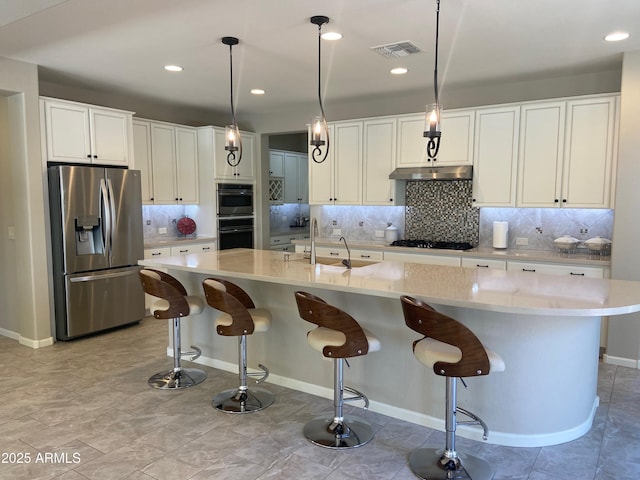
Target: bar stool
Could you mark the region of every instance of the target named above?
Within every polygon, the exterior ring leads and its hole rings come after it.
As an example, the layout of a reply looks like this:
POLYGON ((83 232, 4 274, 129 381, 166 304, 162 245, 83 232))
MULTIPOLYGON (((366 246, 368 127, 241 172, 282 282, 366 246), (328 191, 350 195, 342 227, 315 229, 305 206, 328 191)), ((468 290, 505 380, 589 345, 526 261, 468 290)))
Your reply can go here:
POLYGON ((173 348, 174 368, 167 372, 160 372, 149 378, 148 383, 152 388, 167 390, 175 390, 187 388, 198 384, 205 380, 208 375, 203 370, 190 368, 183 368, 180 361, 182 356, 192 355, 191 362, 202 354, 199 348, 191 346, 194 351, 186 352, 181 352, 181 343, 180 326, 181 318, 201 313, 204 307, 204 302, 201 296, 187 295, 186 289, 179 281, 167 273, 151 269, 143 269, 138 273, 144 292, 157 298, 150 308, 155 318, 162 319, 173 319, 173 348))
POLYGON ((248 294, 239 286, 227 280, 216 278, 208 278, 203 281, 203 287, 208 305, 222 312, 215 320, 217 334, 225 336, 239 336, 238 354, 239 360, 239 388, 228 389, 216 394, 212 401, 212 407, 227 413, 249 413, 262 410, 272 404, 275 398, 273 393, 261 387, 247 388, 247 377, 260 377, 255 384, 260 384, 266 380, 269 374, 268 368, 261 364, 257 365, 263 372, 247 373, 247 348, 246 344, 247 336, 257 332, 264 332, 269 329, 271 321, 271 315, 268 310, 261 308, 256 308, 248 294))
POLYGON ((445 449, 433 448, 418 448, 411 453, 409 463, 414 474, 423 479, 433 480, 467 478, 475 480, 488 480, 493 478, 493 472, 487 461, 471 455, 457 452, 455 446, 456 424, 481 425, 483 429, 483 440, 487 438, 488 428, 482 420, 472 413, 456 406, 457 378, 488 375, 489 373, 504 371, 505 367, 504 361, 495 353, 486 349, 472 331, 456 320, 434 310, 430 305, 409 296, 402 296, 401 300, 406 326, 426 337, 413 343, 414 356, 424 365, 433 368, 435 374, 446 377, 446 407, 445 414, 446 444, 445 449), (473 420, 457 421, 455 413, 461 413, 473 420))
POLYGON ((343 368, 346 358, 366 355, 367 353, 380 350, 380 341, 359 325, 357 321, 345 312, 327 303, 320 298, 309 293, 297 291, 295 295, 300 317, 318 327, 308 332, 307 337, 308 344, 314 349, 322 353, 324 357, 332 359, 334 367, 334 417, 329 419, 323 417, 312 420, 304 426, 303 433, 308 440, 321 447, 336 449, 343 449, 359 447, 369 442, 374 436, 373 429, 369 423, 356 416, 343 417, 344 402, 363 400, 365 411, 369 405, 368 398, 362 393, 343 384, 343 368), (355 396, 345 398, 344 390, 355 396))

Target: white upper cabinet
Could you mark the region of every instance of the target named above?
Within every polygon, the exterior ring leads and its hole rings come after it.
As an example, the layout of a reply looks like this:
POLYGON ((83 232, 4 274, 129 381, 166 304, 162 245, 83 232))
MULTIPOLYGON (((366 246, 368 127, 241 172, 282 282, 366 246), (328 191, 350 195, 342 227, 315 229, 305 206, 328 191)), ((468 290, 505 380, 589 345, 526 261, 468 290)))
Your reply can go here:
POLYGON ((517 205, 524 207, 552 207, 558 204, 562 185, 562 163, 564 144, 564 131, 566 102, 548 102, 544 103, 526 104, 521 107, 521 121, 519 138, 517 205))
POLYGON ((143 204, 153 204, 154 197, 153 194, 153 179, 152 175, 153 169, 152 163, 151 140, 151 127, 150 122, 133 119, 133 126, 134 162, 133 167, 141 172, 141 195, 143 204))
POLYGON ((191 127, 166 123, 136 119, 134 123, 135 168, 141 171, 143 204, 199 204, 198 171, 197 130, 191 127))
POLYGON ((363 205, 401 205, 404 201, 404 185, 400 182, 389 179, 389 175, 393 170, 395 165, 396 143, 397 134, 396 129, 396 118, 386 118, 366 120, 362 124, 364 133, 363 144, 363 205))
POLYGON ((564 156, 562 191, 560 202, 562 206, 582 208, 611 208, 612 177, 614 153, 616 142, 616 112, 617 96, 567 101, 566 134, 564 156))
POLYGON ((426 154, 427 139, 423 135, 425 124, 425 114, 406 115, 398 117, 398 134, 396 167, 423 167, 432 164, 438 166, 472 165, 473 161, 473 147, 475 110, 455 110, 443 111, 441 122, 442 137, 438 155, 434 163, 428 160, 426 154))
POLYGON ((270 164, 269 177, 284 177, 284 158, 285 152, 276 150, 270 150, 269 155, 270 160, 270 164))
POLYGON ((477 110, 475 122, 475 135, 473 185, 473 201, 475 206, 514 207, 516 199, 516 181, 520 106, 515 106, 494 108, 485 108, 477 110))
MULTIPOLYGON (((225 128, 213 127, 214 133, 214 147, 215 151, 214 160, 214 175, 215 179, 241 181, 255 181, 255 134, 247 132, 240 132, 242 144, 242 158, 240 162, 237 166, 231 166, 227 161, 227 157, 228 153, 225 149, 225 128)), ((236 157, 238 156, 238 152, 236 152, 236 157)))
POLYGON ((611 208, 616 125, 617 96, 598 96, 580 99, 562 101, 526 104, 522 106, 519 161, 517 206, 530 207, 611 208))
POLYGON ((122 166, 128 166, 133 155, 132 134, 132 112, 125 111, 42 97, 40 106, 43 111, 46 142, 47 161, 95 164, 122 166))
POLYGON ((323 204, 360 205, 362 198, 361 191, 362 151, 362 121, 329 124, 329 154, 324 162, 318 163, 313 160, 311 147, 309 153, 309 204, 323 204))
POLYGON ((308 157, 306 154, 293 152, 283 152, 284 201, 284 203, 308 203, 308 157))

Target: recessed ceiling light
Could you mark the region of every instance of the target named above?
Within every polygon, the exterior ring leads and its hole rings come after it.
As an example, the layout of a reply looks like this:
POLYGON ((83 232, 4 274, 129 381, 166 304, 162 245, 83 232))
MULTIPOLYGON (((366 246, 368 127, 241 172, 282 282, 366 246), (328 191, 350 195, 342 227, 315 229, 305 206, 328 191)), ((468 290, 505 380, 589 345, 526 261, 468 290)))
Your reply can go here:
POLYGON ((342 34, 341 34, 337 32, 326 32, 322 34, 321 37, 326 40, 338 40, 342 38, 342 34))
POLYGON ((613 42, 624 40, 628 38, 629 38, 629 33, 620 31, 616 31, 618 32, 613 32, 605 36, 604 38, 606 41, 613 42))
POLYGON ((390 73, 395 75, 399 75, 406 74, 408 71, 408 69, 403 67, 398 67, 390 70, 390 73))
POLYGON ((171 72, 178 72, 183 71, 183 67, 176 65, 166 65, 165 64, 164 69, 171 72))
POLYGON ((261 95, 265 94, 265 90, 264 89, 254 88, 255 89, 251 89, 250 92, 251 93, 255 95, 261 95))

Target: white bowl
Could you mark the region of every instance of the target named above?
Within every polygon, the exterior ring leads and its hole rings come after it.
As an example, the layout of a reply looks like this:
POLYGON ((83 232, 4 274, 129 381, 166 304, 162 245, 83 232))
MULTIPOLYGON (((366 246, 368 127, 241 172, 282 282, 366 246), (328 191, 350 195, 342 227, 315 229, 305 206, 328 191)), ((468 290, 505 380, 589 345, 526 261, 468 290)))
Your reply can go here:
POLYGON ((577 247, 579 240, 575 238, 568 235, 563 236, 558 238, 554 240, 554 244, 559 250, 564 251, 571 251, 577 247))
POLYGON ((591 250, 599 251, 604 250, 610 248, 612 242, 608 239, 599 237, 594 237, 584 242, 587 247, 591 250))

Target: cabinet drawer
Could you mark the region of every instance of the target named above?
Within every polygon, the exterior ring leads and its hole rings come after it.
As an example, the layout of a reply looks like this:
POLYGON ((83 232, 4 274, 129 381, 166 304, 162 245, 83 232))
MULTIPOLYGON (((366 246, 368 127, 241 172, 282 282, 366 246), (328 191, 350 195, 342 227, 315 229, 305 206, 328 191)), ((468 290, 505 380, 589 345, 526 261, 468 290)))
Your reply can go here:
POLYGON ((381 251, 355 250, 351 249, 351 258, 354 259, 381 261, 383 260, 383 252, 381 251))
POLYGON ((144 249, 144 259, 148 259, 162 257, 167 257, 172 255, 170 247, 162 247, 164 248, 144 249))
POLYGON ((598 278, 604 278, 604 270, 599 267, 592 267, 565 265, 538 263, 511 261, 507 261, 507 271, 521 271, 533 273, 538 273, 556 275, 565 275, 598 278))
POLYGON ((506 260, 497 260, 481 258, 464 258, 464 256, 461 260, 461 267, 484 268, 502 270, 506 270, 506 260))
POLYGON ((293 240, 297 240, 298 239, 297 235, 293 234, 291 235, 284 235, 274 236, 270 237, 270 246, 276 246, 286 244, 290 244, 293 240))

